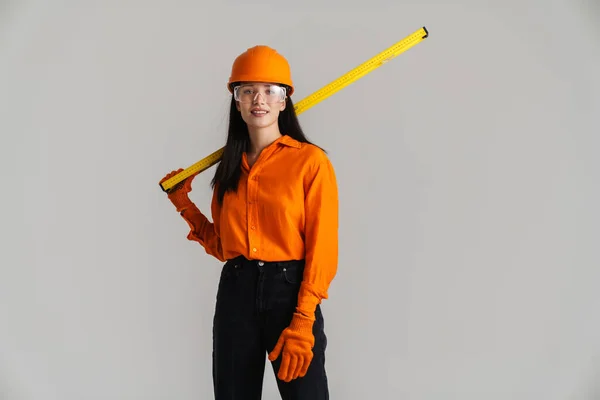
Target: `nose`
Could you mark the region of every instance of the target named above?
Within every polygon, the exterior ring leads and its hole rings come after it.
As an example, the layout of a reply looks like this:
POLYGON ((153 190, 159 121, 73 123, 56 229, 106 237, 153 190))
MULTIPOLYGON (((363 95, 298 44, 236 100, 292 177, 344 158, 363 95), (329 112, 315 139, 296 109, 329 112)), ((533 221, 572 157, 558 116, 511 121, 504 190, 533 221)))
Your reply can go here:
POLYGON ((260 91, 259 92, 258 91, 254 97, 253 102, 256 103, 257 101, 258 96, 260 95, 262 99, 263 104, 265 102, 265 98, 260 91))

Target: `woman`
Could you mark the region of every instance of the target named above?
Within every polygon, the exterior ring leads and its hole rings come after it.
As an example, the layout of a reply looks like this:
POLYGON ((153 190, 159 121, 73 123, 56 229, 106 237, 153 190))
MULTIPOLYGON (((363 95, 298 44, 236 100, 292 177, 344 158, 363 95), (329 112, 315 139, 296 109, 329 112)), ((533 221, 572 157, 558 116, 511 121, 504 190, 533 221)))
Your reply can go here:
MULTIPOLYGON (((282 399, 305 399, 316 400, 329 398, 325 362, 326 337, 320 303, 326 298, 329 286, 336 273, 338 252, 338 193, 334 170, 324 151, 307 140, 299 124, 291 98, 294 88, 287 59, 268 46, 255 46, 235 58, 227 87, 232 94, 228 135, 223 156, 212 180, 213 195, 211 205, 212 223, 189 198, 192 176, 179 184, 167 195, 190 227, 188 238, 201 244, 207 253, 224 262, 217 294, 213 332, 213 372, 215 399, 260 399, 261 395, 266 353, 271 362, 282 399)), ((180 169, 167 175, 161 182, 178 173, 180 169)))

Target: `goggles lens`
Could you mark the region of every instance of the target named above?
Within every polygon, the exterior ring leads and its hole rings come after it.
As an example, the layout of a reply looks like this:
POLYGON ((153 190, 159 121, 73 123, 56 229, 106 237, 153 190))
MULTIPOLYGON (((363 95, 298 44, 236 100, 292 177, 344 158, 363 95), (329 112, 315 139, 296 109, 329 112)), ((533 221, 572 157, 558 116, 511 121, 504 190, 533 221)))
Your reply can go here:
POLYGON ((234 96, 235 100, 244 103, 253 103, 258 96, 260 95, 265 102, 270 104, 284 101, 286 96, 286 90, 284 87, 277 85, 269 85, 263 86, 246 84, 234 88, 234 96))

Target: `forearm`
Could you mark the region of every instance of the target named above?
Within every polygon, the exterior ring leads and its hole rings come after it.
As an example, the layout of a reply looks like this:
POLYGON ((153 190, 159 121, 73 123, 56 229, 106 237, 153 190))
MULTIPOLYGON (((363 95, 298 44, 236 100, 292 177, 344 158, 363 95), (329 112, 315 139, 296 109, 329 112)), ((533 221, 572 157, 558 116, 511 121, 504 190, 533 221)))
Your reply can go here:
POLYGON ((314 317, 314 313, 317 305, 321 303, 323 299, 327 299, 329 288, 337 272, 338 249, 337 238, 337 234, 333 234, 327 238, 320 239, 320 243, 311 250, 307 251, 303 276, 298 296, 297 311, 308 317, 314 317))
POLYGON ((187 236, 187 240, 195 241, 202 245, 207 253, 224 262, 223 252, 220 238, 216 231, 213 223, 209 221, 207 217, 201 212, 195 204, 192 203, 180 212, 181 217, 188 223, 190 230, 187 236))

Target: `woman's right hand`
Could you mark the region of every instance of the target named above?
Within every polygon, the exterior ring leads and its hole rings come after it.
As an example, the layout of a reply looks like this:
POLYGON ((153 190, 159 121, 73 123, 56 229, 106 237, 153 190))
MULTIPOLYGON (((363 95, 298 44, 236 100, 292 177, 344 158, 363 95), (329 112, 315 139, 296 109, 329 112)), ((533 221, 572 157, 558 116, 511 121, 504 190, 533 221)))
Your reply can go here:
MULTIPOLYGON (((180 193, 181 192, 188 193, 192 190, 191 185, 192 179, 193 181, 193 176, 191 176, 178 183, 169 190, 167 194, 172 195, 176 192, 180 193)), ((180 168, 169 173, 158 182, 161 184, 167 180, 178 174, 184 170, 180 168)))
MULTIPOLYGON (((168 197, 175 206, 178 212, 182 211, 188 206, 192 204, 187 194, 192 190, 191 184, 193 179, 194 175, 189 177, 178 183, 174 186, 168 191, 168 197)), ((161 179, 159 183, 162 183, 167 180, 183 171, 183 169, 179 169, 171 172, 161 179)))

